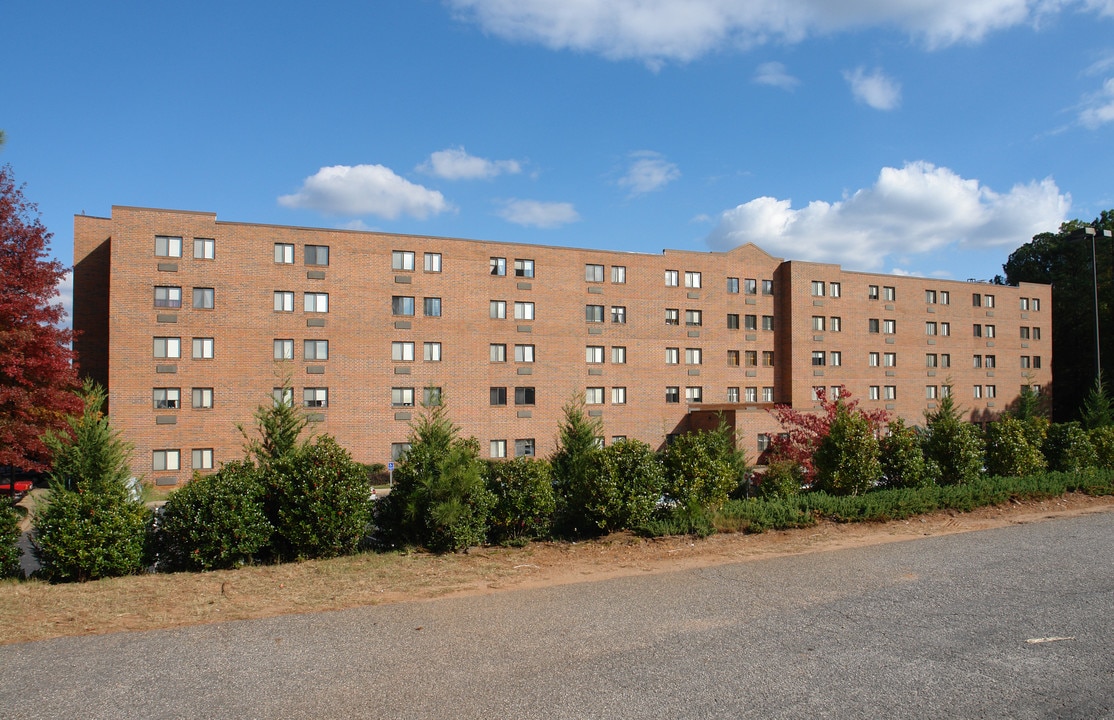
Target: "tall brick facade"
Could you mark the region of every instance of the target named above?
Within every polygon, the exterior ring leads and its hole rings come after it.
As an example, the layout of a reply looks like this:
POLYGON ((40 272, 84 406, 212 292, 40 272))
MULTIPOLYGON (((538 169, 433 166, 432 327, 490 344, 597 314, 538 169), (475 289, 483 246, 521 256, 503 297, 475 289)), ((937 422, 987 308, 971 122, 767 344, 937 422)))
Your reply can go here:
POLYGON ((814 388, 844 385, 868 407, 884 407, 916 424, 949 387, 972 421, 990 420, 1016 397, 1022 384, 1048 386, 1051 380, 1051 289, 1026 283, 1019 288, 844 271, 835 265, 778 260, 750 244, 722 253, 672 251, 644 254, 217 221, 216 214, 116 207, 111 218, 75 217, 74 321, 79 368, 108 386, 112 420, 135 446, 135 473, 161 484, 175 484, 243 453, 238 424, 251 425, 253 411, 289 380, 296 402, 309 405, 315 431, 332 434, 361 462, 385 462, 402 448, 427 388, 440 388, 455 423, 480 442, 483 455, 550 454, 566 402, 585 395, 589 413, 602 419, 605 443, 626 436, 660 447, 671 433, 708 424, 710 411, 722 412, 735 424, 740 444, 753 459, 777 428, 767 410, 773 402, 812 408, 814 388))

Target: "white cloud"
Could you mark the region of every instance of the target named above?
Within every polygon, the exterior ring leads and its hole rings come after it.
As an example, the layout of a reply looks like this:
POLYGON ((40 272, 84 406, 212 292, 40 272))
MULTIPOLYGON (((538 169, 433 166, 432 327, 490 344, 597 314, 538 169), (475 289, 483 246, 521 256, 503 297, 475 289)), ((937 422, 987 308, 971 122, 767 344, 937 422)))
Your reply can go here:
POLYGON ((629 196, 633 197, 661 189, 670 182, 679 178, 681 174, 677 165, 668 161, 659 153, 651 151, 637 151, 630 154, 632 161, 626 173, 618 182, 619 186, 629 188, 629 196))
POLYGON ((893 27, 922 40, 929 47, 981 40, 987 33, 1021 24, 1037 22, 1040 17, 1074 5, 1099 14, 1114 14, 1114 0, 833 0, 445 0, 460 19, 478 24, 484 31, 508 40, 535 43, 551 48, 593 53, 612 59, 638 59, 655 68, 668 61, 685 62, 722 48, 749 48, 769 42, 797 42, 814 35, 876 27, 893 27))
POLYGON ((277 202, 286 207, 311 209, 328 214, 356 216, 361 215, 374 215, 393 220, 404 214, 420 219, 452 209, 441 193, 410 182, 383 165, 360 165, 352 166, 339 165, 322 168, 315 174, 305 179, 298 193, 280 196, 277 202))
POLYGON ((509 222, 520 225, 544 228, 553 228, 577 221, 581 218, 571 203, 511 199, 503 202, 498 212, 498 216, 509 222))
POLYGON ((1090 129, 1094 129, 1107 123, 1114 121, 1114 78, 1110 78, 1105 81, 1101 90, 1085 98, 1083 108, 1079 114, 1079 120, 1081 124, 1090 129))
POLYGON ((900 104, 901 94, 901 84, 883 74, 880 70, 876 69, 868 75, 861 66, 853 71, 845 71, 843 75, 851 87, 852 93, 856 100, 878 110, 893 110, 900 104))
POLYGON ((801 209, 793 209, 791 201, 762 196, 723 212, 707 241, 715 249, 724 250, 750 241, 774 255, 809 261, 839 263, 850 269, 879 270, 891 255, 909 257, 953 246, 979 248, 1021 245, 1037 233, 1057 229, 1071 207, 1070 195, 1062 194, 1051 179, 1014 186, 1008 193, 998 193, 972 179, 962 178, 952 170, 923 162, 912 162, 901 168, 883 168, 874 186, 857 191, 838 202, 813 201, 801 209))
POLYGON ((491 160, 470 155, 461 147, 432 152, 428 160, 417 168, 422 171, 447 180, 476 179, 487 179, 503 174, 516 174, 521 172, 521 164, 515 160, 491 160))
POLYGON ((799 80, 788 73, 786 68, 781 62, 766 62, 757 67, 753 80, 757 83, 777 87, 786 90, 792 90, 799 84, 799 80))

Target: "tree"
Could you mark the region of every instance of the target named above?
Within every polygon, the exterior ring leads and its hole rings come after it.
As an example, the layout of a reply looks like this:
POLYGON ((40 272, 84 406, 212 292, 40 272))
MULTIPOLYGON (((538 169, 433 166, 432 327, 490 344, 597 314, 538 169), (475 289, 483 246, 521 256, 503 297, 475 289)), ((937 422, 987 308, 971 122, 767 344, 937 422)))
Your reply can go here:
POLYGON ((665 498, 684 510, 691 512, 697 510, 715 510, 724 504, 739 484, 741 470, 739 457, 735 450, 733 434, 725 422, 721 422, 715 431, 688 432, 678 436, 661 452, 665 476, 665 498))
POLYGON ((1089 393, 1084 400, 1081 416, 1083 427, 1088 430, 1114 425, 1114 412, 1101 371, 1096 378, 1089 393))
POLYGON ((83 406, 81 414, 67 419, 67 429, 63 432, 47 430, 43 439, 53 456, 53 467, 50 474, 52 483, 70 491, 104 492, 126 487, 131 477, 130 460, 132 446, 122 439, 121 433, 111 426, 108 416, 103 413, 106 397, 105 390, 87 378, 79 394, 83 406))
POLYGON ((903 419, 897 418, 889 423, 886 434, 879 440, 879 457, 882 465, 883 483, 887 488, 908 488, 917 487, 931 482, 926 473, 924 457, 916 430, 906 426, 903 419))
POLYGON ((299 441, 301 434, 308 424, 308 418, 302 408, 295 406, 293 402, 293 389, 290 377, 284 380, 279 397, 274 398, 271 402, 258 406, 253 415, 255 420, 258 437, 253 437, 243 425, 237 424, 238 428, 245 439, 245 452, 261 466, 274 461, 299 449, 307 441, 299 441))
MULTIPOLYGON (((1054 287, 1052 306, 1052 366, 1055 385, 1053 392, 1053 419, 1058 422, 1077 419, 1086 391, 1096 374, 1094 335, 1084 329, 1094 328, 1095 316, 1091 241, 1079 231, 1086 225, 1094 226, 1100 234, 1103 229, 1114 230, 1114 210, 1105 210, 1089 224, 1077 219, 1062 224, 1058 232, 1041 233, 1011 254, 1003 266, 1008 284, 1016 285, 1020 282, 1049 283, 1054 287)), ((1101 352, 1107 363, 1103 370, 1109 372, 1114 358, 1114 247, 1108 240, 1095 243, 1097 267, 1101 352)))
POLYGON ((829 432, 820 443, 814 458, 816 477, 815 487, 835 495, 857 495, 868 491, 882 478, 882 466, 879 460, 879 444, 869 420, 859 411, 852 411, 844 403, 837 401, 836 413, 829 427, 829 432))
POLYGON ((70 344, 72 332, 59 327, 65 313, 61 305, 51 301, 58 295, 57 286, 67 272, 59 262, 48 260, 48 248, 51 235, 39 221, 37 207, 24 198, 22 187, 16 187, 10 165, 0 169, 0 342, 0 465, 41 472, 49 469, 50 452, 42 440, 45 431, 65 429, 67 416, 81 412, 81 400, 72 392, 78 385, 70 344))
POLYGON ((998 420, 989 424, 986 431, 985 453, 987 473, 1007 477, 1016 477, 1037 474, 1046 468, 1045 459, 1041 451, 1043 432, 1034 432, 1034 425, 1039 419, 1024 421, 1005 415, 998 420))
POLYGON ((982 471, 984 449, 981 434, 977 426, 960 420, 960 413, 950 394, 941 399, 935 411, 925 413, 927 426, 921 442, 930 477, 938 484, 966 484, 978 478, 982 471))
POLYGON ((494 502, 490 515, 489 530, 492 542, 519 544, 532 539, 543 538, 549 535, 556 507, 550 466, 546 460, 526 457, 520 457, 512 460, 491 460, 486 463, 485 480, 494 502))
POLYGON ((557 499, 560 522, 564 530, 576 534, 586 532, 598 532, 599 527, 589 510, 600 470, 598 456, 599 450, 598 437, 603 434, 599 419, 587 417, 583 397, 576 397, 564 405, 564 419, 560 427, 556 450, 550 460, 557 499))

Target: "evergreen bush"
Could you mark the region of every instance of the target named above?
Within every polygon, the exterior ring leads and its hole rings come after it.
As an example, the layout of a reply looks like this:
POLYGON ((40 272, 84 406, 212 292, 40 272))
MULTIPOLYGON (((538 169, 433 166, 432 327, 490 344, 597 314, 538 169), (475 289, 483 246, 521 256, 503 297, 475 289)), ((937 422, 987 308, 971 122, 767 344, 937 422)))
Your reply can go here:
POLYGON ((561 532, 572 535, 600 533, 600 526, 592 508, 599 504, 595 498, 601 470, 599 459, 600 447, 598 438, 602 435, 602 426, 598 419, 587 417, 582 397, 577 397, 563 407, 564 418, 559 430, 556 450, 550 459, 553 474, 557 506, 558 525, 561 532))
POLYGON ((987 473, 1000 476, 1018 476, 1031 475, 1044 471, 1046 464, 1044 456, 1041 451, 1041 432, 1035 430, 1037 424, 1037 420, 1022 421, 1009 416, 1004 416, 988 425, 985 434, 985 463, 987 473))
POLYGON ((1089 439, 1095 452, 1096 467, 1104 469, 1114 470, 1114 426, 1104 426, 1093 429, 1088 433, 1089 439))
POLYGON ((1097 467, 1098 458, 1087 434, 1077 421, 1067 423, 1057 423, 1050 426, 1042 449, 1047 460, 1049 470, 1074 473, 1089 467, 1097 467))
POLYGON ((981 474, 984 456, 982 432, 975 425, 962 421, 952 398, 950 394, 942 398, 935 412, 926 414, 927 426, 922 439, 922 448, 927 466, 933 473, 932 478, 937 484, 946 485, 974 482, 981 474))
POLYGON ((800 495, 805 477, 804 469, 795 461, 786 459, 778 459, 770 462, 765 471, 759 476, 756 485, 756 493, 759 498, 787 498, 800 495))
POLYGON ((20 527, 20 515, 6 502, 0 499, 0 579, 9 578, 22 578, 20 559, 21 552, 17 544, 22 534, 20 527))
POLYGON ((493 543, 516 543, 548 537, 551 531, 556 505, 549 462, 541 459, 522 457, 507 461, 487 461, 484 474, 486 485, 493 499, 489 522, 489 537, 493 543))
POLYGON ((827 435, 821 442, 814 457, 814 465, 816 472, 815 488, 836 495, 859 495, 871 489, 882 478, 882 467, 878 455, 878 442, 867 419, 860 413, 849 410, 844 404, 840 403, 827 435))
POLYGON ((657 455, 649 445, 637 440, 623 440, 600 450, 597 455, 598 470, 590 487, 586 488, 583 513, 587 520, 604 532, 638 528, 651 519, 662 497, 664 481, 663 468, 657 455))
POLYGON ((665 476, 664 494, 667 501, 678 507, 686 507, 694 502, 704 509, 714 510, 723 505, 739 482, 740 468, 730 430, 722 423, 717 430, 690 432, 677 436, 661 453, 665 476))
POLYGON ((889 422, 886 434, 879 441, 879 459, 881 463, 883 486, 890 488, 913 488, 932 483, 928 474, 918 434, 915 429, 906 426, 903 420, 899 418, 889 422))

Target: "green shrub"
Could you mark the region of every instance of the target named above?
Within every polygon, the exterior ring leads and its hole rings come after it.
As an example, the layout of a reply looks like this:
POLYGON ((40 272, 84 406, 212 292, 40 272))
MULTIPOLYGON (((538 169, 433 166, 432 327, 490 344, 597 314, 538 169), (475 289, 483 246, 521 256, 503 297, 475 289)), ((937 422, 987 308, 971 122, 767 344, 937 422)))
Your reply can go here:
POLYGON ((839 403, 827 436, 822 439, 813 459, 816 472, 815 488, 836 495, 859 495, 869 490, 882 478, 882 466, 878 457, 878 442, 867 419, 859 412, 850 410, 843 403, 839 403))
POLYGON ((757 477, 756 491, 759 498, 789 498, 800 494, 804 479, 804 469, 793 460, 772 460, 767 467, 766 471, 757 477))
POLYGON ((538 459, 522 457, 507 461, 490 461, 485 465, 485 481, 493 500, 489 521, 489 536, 492 541, 498 543, 518 543, 528 540, 549 537, 556 505, 552 482, 552 475, 548 462, 538 459))
POLYGON ((713 513, 694 501, 686 505, 663 509, 662 511, 636 528, 637 532, 645 536, 654 537, 677 535, 692 535, 703 538, 713 534, 716 530, 713 513))
POLYGON ((347 451, 329 435, 317 437, 314 443, 302 445, 279 456, 262 468, 260 480, 263 487, 265 516, 274 528, 272 547, 279 558, 286 560, 335 557, 354 552, 371 532, 371 488, 363 466, 353 461, 347 451))
POLYGON ((155 540, 160 568, 170 571, 187 570, 209 570, 235 567, 252 562, 267 545, 273 530, 264 513, 262 498, 263 492, 256 468, 248 461, 226 463, 218 473, 208 476, 196 476, 193 481, 171 495, 162 510, 157 526, 155 540))
POLYGON ((755 533, 759 533, 774 529, 788 529, 813 526, 817 523, 813 514, 802 507, 799 497, 781 498, 770 497, 727 502, 716 512, 716 525, 722 523, 728 525, 729 529, 755 533))
POLYGON ((916 488, 932 481, 928 474, 924 457, 916 430, 905 425, 904 421, 899 418, 889 422, 886 435, 879 440, 879 458, 882 470, 882 484, 889 488, 916 488))
POLYGON ((638 440, 624 440, 599 450, 594 454, 595 468, 584 479, 584 483, 568 501, 570 516, 576 519, 580 530, 589 527, 596 531, 608 532, 639 527, 648 522, 653 515, 662 496, 664 480, 661 462, 650 446, 638 440))
POLYGON ((1082 426, 1077 422, 1053 424, 1049 427, 1043 449, 1050 470, 1075 473, 1089 467, 1097 467, 1098 461, 1095 450, 1082 426))
POLYGON ((0 500, 0 579, 7 578, 22 578, 20 559, 21 552, 17 544, 22 534, 20 527, 20 515, 5 500, 0 500))
POLYGON ((34 520, 34 552, 40 564, 42 577, 55 582, 84 581, 138 573, 143 569, 147 530, 150 513, 143 504, 129 499, 123 488, 106 487, 99 491, 67 491, 58 483, 52 487, 47 506, 36 513, 34 520))
POLYGON ((988 424, 985 435, 985 458, 986 470, 990 475, 1009 476, 1024 476, 1042 472, 1045 468, 1045 459, 1040 449, 1041 445, 1039 438, 1044 433, 1033 430, 1037 420, 1025 422, 1009 416, 1002 416, 999 420, 988 424))
POLYGON ((602 435, 602 427, 599 419, 587 417, 582 396, 564 405, 564 418, 559 430, 557 447, 550 460, 554 480, 559 528, 561 532, 575 536, 584 533, 598 533, 600 529, 590 508, 599 504, 594 499, 600 469, 599 458, 600 449, 597 438, 602 435))
POLYGON ((662 451, 661 455, 665 478, 664 495, 675 507, 688 506, 694 502, 706 509, 714 510, 723 505, 740 481, 736 455, 730 431, 722 424, 719 429, 712 431, 689 432, 678 436, 662 451))
POLYGON ((1089 439, 1095 452, 1096 467, 1114 470, 1114 426, 1104 426, 1093 429, 1089 432, 1089 439))
POLYGON ((942 485, 960 484, 972 482, 981 476, 984 456, 982 436, 978 426, 962 421, 950 395, 942 398, 936 411, 927 415, 928 423, 922 439, 922 449, 925 457, 927 469, 931 471, 933 481, 942 485))

